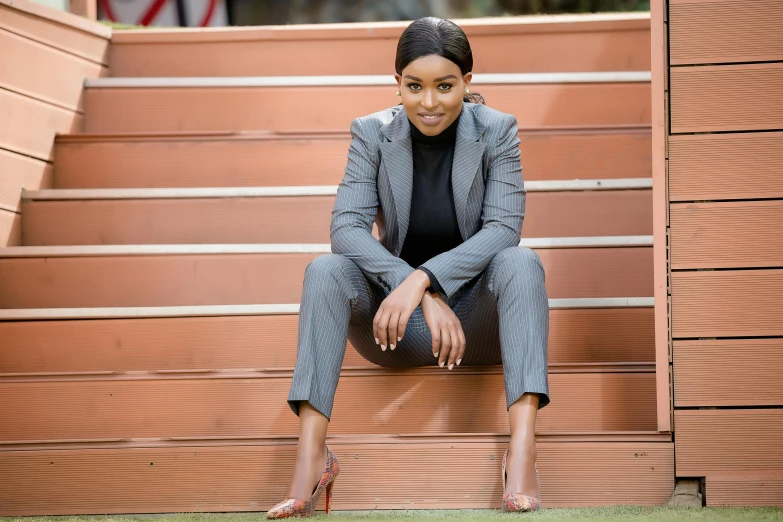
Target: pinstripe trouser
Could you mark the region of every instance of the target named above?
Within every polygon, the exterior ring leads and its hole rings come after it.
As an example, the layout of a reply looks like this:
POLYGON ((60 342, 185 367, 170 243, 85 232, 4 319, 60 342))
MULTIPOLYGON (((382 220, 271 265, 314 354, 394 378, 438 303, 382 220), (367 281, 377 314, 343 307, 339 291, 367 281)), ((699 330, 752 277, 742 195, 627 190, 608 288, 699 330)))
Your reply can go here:
MULTIPOLYGON (((397 343, 395 350, 382 351, 375 343, 372 327, 373 318, 387 294, 382 288, 369 281, 354 262, 342 255, 328 254, 314 259, 306 268, 299 320, 297 360, 288 400, 291 409, 298 415, 299 401, 307 401, 329 419, 348 340, 365 359, 377 365, 391 367, 416 367, 437 365, 437 359, 433 356, 431 335, 420 308, 416 308, 407 325, 403 340, 397 343)), ((466 348, 460 367, 503 364, 507 408, 527 392, 540 394, 539 409, 549 404, 547 355, 549 319, 548 299, 544 281, 544 270, 538 255, 528 248, 515 247, 503 250, 495 256, 483 273, 465 285, 447 301, 461 323, 466 339, 466 348)))

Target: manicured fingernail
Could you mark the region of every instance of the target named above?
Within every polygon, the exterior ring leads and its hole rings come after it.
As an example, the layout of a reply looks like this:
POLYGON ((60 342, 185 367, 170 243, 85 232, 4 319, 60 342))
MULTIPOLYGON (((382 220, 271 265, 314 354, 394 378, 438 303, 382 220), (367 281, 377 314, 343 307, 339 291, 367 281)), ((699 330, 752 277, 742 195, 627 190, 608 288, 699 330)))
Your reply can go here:
POLYGON ((402 337, 398 337, 397 340, 398 342, 401 341, 402 337))
POLYGON ((394 344, 390 344, 390 349, 393 350, 395 349, 395 345, 394 344))
POLYGON ((435 355, 433 356, 437 358, 439 354, 439 352, 437 352, 434 354, 435 355))
POLYGON ((376 338, 375 339, 376 344, 379 344, 379 340, 380 339, 376 338))
POLYGON ((382 351, 385 351, 386 350, 386 346, 382 344, 381 345, 382 351))
POLYGON ((457 365, 459 365, 461 361, 461 359, 458 359, 456 362, 457 365))
POLYGON ((452 370, 454 366, 454 363, 453 363, 449 365, 448 368, 450 370, 452 370))
POLYGON ((443 362, 439 362, 439 366, 442 367, 444 366, 445 362, 446 361, 441 361, 443 362))

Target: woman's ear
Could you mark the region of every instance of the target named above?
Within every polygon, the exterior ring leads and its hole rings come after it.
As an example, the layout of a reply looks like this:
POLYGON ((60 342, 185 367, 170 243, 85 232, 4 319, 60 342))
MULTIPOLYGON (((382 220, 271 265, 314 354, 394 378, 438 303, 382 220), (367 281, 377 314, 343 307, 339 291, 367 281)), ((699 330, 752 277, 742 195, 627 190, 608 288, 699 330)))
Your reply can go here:
POLYGON ((472 72, 469 72, 463 76, 463 80, 465 83, 465 88, 467 89, 471 86, 469 85, 472 80, 472 72))

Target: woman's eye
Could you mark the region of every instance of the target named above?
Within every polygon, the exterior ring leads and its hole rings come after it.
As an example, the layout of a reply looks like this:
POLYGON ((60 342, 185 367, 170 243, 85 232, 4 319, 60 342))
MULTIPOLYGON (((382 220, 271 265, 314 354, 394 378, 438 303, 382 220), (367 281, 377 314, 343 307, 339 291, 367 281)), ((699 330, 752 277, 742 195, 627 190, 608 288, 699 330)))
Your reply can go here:
POLYGON ((410 83, 412 84, 408 84, 408 88, 413 91, 417 91, 421 89, 421 88, 420 84, 414 83, 410 83))
POLYGON ((448 91, 452 86, 451 84, 443 83, 445 84, 441 84, 437 87, 442 91, 448 91))

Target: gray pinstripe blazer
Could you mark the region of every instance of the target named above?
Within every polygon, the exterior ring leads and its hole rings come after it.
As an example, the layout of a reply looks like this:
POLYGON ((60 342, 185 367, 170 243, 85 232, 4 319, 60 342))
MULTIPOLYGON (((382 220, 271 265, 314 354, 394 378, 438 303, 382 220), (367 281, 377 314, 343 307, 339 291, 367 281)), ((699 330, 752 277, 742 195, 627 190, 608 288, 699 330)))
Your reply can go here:
MULTIPOLYGON (((412 148, 408 118, 401 105, 353 120, 350 130, 352 137, 344 176, 338 188, 330 229, 332 252, 352 259, 366 276, 390 291, 403 282, 415 269, 399 258, 408 228, 413 184, 412 148), (372 236, 372 222, 377 222, 380 242, 372 236)), ((437 279, 448 298, 465 284, 484 271, 494 256, 504 249, 518 245, 524 216, 526 195, 521 170, 517 121, 514 117, 483 105, 465 103, 458 125, 452 172, 452 188, 459 227, 464 243, 429 260, 424 265, 437 279)))

